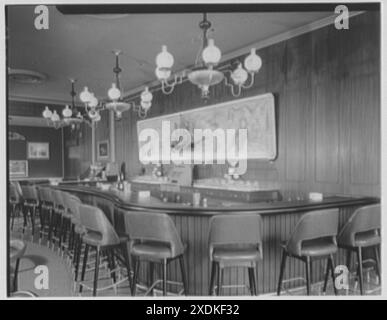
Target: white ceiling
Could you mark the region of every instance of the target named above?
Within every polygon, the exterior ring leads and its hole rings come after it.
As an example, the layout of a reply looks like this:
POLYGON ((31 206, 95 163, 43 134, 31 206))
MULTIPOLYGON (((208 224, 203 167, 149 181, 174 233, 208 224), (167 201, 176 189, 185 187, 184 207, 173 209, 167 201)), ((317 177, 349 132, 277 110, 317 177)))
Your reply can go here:
MULTIPOLYGON (((198 24, 202 18, 201 13, 177 14, 129 14, 110 17, 83 15, 63 15, 53 6, 49 6, 49 30, 35 30, 34 25, 34 6, 10 6, 8 14, 8 66, 17 69, 27 69, 40 72, 47 76, 47 80, 41 84, 23 84, 9 83, 9 98, 21 97, 44 101, 70 101, 70 85, 68 78, 78 78, 76 86, 78 94, 85 84, 100 98, 105 98, 107 91, 114 79, 112 69, 115 61, 111 49, 120 49, 124 52, 120 62, 122 69, 122 84, 125 91, 132 89, 154 80, 155 57, 160 50, 162 44, 167 44, 169 50, 175 57, 174 71, 192 65, 200 46, 200 31, 198 24)), ((226 54, 230 53, 254 43, 332 15, 332 12, 276 12, 250 13, 209 13, 208 18, 212 23, 213 29, 212 34, 218 47, 226 54)))

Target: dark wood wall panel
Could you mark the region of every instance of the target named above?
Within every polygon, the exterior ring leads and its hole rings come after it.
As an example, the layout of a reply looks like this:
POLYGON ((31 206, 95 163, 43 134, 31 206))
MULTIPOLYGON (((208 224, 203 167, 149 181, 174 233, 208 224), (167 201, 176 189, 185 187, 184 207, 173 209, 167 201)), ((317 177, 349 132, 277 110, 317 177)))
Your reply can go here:
MULTIPOLYGON (((263 63, 261 70, 255 77, 255 85, 242 93, 241 98, 269 92, 275 95, 277 116, 278 156, 273 162, 254 160, 248 162, 247 174, 241 178, 276 182, 283 190, 296 189, 304 193, 312 191, 328 193, 339 193, 380 196, 380 31, 380 17, 378 12, 367 12, 350 19, 350 30, 338 30, 331 25, 259 50, 263 63)), ((116 162, 126 162, 127 177, 139 174, 141 170, 138 155, 136 122, 139 118, 131 111, 123 114, 123 119, 116 123, 116 162)), ((201 99, 199 90, 193 85, 187 82, 174 89, 170 96, 155 91, 152 107, 148 117, 156 116, 199 107, 206 105, 201 99)), ((214 104, 235 99, 222 84, 211 88, 211 98, 207 104, 214 104)), ((227 169, 223 165, 203 165, 198 168, 198 178, 221 177, 227 169)), ((97 129, 97 139, 108 139, 108 117, 104 116, 97 129)), ((70 176, 77 176, 80 166, 72 165, 66 173, 70 176)), ((82 163, 90 162, 91 157, 78 160, 82 163)), ((92 145, 83 138, 83 144, 92 145)), ((85 153, 85 157, 91 154, 85 153)))
POLYGON ((315 181, 317 182, 337 184, 339 182, 340 166, 339 160, 340 150, 340 106, 337 105, 337 100, 339 96, 340 84, 337 80, 330 79, 332 80, 318 84, 317 89, 315 92, 315 102, 314 100, 315 112, 314 122, 315 130, 314 148, 315 156, 315 181))

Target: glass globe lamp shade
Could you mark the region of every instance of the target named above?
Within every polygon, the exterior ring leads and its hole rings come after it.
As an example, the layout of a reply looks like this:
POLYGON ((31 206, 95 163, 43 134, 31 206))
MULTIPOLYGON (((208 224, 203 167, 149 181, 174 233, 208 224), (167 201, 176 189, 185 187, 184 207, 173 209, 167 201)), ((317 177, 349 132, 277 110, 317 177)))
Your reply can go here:
POLYGON ((235 84, 238 85, 243 85, 246 81, 248 78, 248 74, 246 70, 242 68, 242 66, 240 63, 237 68, 232 72, 231 77, 235 84))
POLYGON ((164 69, 156 68, 155 71, 156 77, 160 80, 167 80, 171 75, 171 70, 169 69, 164 69))
POLYGON ((141 101, 144 102, 151 102, 153 97, 153 94, 150 92, 148 87, 145 87, 145 90, 142 92, 141 97, 141 101))
POLYGON ((69 107, 69 105, 66 105, 64 109, 63 108, 62 113, 63 117, 68 118, 70 118, 72 115, 72 111, 69 107))
POLYGON ((108 94, 109 98, 112 100, 118 100, 120 98, 121 94, 120 90, 117 87, 115 83, 113 83, 111 88, 109 89, 108 94))
POLYGON ((97 122, 101 120, 101 114, 100 116, 99 111, 94 119, 92 119, 92 121, 97 122))
POLYGON ((122 117, 122 112, 117 110, 116 113, 115 111, 116 117, 117 119, 121 119, 122 117))
POLYGON ((202 52, 202 58, 206 65, 214 65, 218 64, 221 58, 221 52, 219 48, 215 46, 214 41, 214 39, 208 39, 208 45, 202 52))
POLYGON ((90 118, 90 119, 94 120, 97 116, 98 117, 99 114, 98 111, 93 108, 89 110, 88 114, 90 118))
POLYGON ((151 102, 141 101, 141 105, 142 109, 146 111, 150 109, 151 105, 151 102))
POLYGON ((84 89, 80 94, 80 99, 83 103, 87 103, 89 102, 91 97, 91 93, 89 92, 87 87, 84 87, 84 89))
POLYGON ((247 71, 250 72, 258 72, 260 69, 262 65, 262 61, 260 57, 256 54, 256 49, 254 48, 252 48, 250 54, 245 58, 244 65, 247 71))
POLYGON ((156 57, 156 64, 158 68, 163 69, 171 69, 174 63, 174 59, 171 53, 168 52, 166 44, 162 46, 162 50, 156 57))
POLYGON ((93 95, 95 94, 91 94, 91 97, 89 102, 89 106, 93 108, 95 108, 98 104, 98 99, 93 95))
POLYGON ((52 117, 52 113, 50 109, 49 110, 48 106, 45 106, 45 108, 42 114, 45 119, 50 119, 52 117))
POLYGON ((60 120, 60 118, 56 110, 54 110, 53 114, 52 112, 51 120, 54 122, 56 122, 60 120))

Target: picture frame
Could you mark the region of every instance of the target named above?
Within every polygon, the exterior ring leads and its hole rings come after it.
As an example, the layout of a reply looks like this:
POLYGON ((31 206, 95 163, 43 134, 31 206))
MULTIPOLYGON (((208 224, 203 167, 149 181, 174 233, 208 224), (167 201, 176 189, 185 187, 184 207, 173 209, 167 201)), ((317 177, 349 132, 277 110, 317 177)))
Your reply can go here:
POLYGON ((47 142, 28 142, 27 145, 27 159, 38 160, 49 160, 50 157, 49 152, 49 143, 47 142))
POLYGON ((109 148, 109 140, 102 140, 104 141, 99 141, 97 145, 97 156, 98 160, 108 160, 110 151, 109 148))
POLYGON ((12 178, 23 178, 28 177, 28 161, 26 160, 10 160, 9 163, 9 177, 12 178))

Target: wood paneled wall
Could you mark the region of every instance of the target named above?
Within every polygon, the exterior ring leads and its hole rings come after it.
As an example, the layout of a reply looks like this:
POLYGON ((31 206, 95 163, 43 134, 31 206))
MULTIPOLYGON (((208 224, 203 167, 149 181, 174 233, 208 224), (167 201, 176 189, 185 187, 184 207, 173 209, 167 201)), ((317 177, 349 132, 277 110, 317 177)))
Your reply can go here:
MULTIPOLYGON (((276 101, 278 139, 278 158, 273 162, 254 160, 248 161, 248 171, 244 178, 252 180, 277 182, 282 190, 316 191, 320 192, 380 196, 380 17, 378 12, 367 12, 350 19, 349 30, 338 30, 332 25, 314 31, 262 49, 258 53, 262 58, 263 66, 255 78, 255 85, 240 96, 244 97, 271 92, 275 95, 276 101)), ((137 175, 141 169, 138 157, 136 122, 139 118, 132 112, 125 112, 122 120, 116 122, 116 159, 118 163, 125 162, 128 176, 137 175)), ((167 96, 159 92, 155 93, 149 117, 172 113, 203 106, 198 88, 187 82, 178 87, 171 95, 167 96)), ((218 85, 211 89, 211 100, 206 104, 213 104, 234 99, 224 85, 218 85)), ((222 176, 226 167, 219 165, 203 165, 198 169, 199 177, 222 176)), ((107 113, 98 125, 97 132, 97 141, 108 138, 108 118, 107 113)), ((79 165, 72 163, 66 167, 67 176, 78 176, 79 165)), ((78 162, 86 163, 91 161, 90 152, 84 152, 78 162)), ((82 142, 86 150, 91 144, 86 134, 82 142)))

